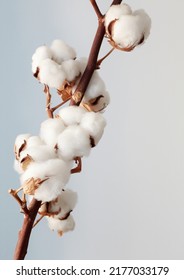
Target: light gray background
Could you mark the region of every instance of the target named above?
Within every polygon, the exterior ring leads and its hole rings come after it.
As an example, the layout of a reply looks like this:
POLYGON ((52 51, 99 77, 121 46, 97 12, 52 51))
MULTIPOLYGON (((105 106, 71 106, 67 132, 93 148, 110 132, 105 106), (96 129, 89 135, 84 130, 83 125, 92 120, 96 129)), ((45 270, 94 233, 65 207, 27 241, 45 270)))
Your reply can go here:
MULTIPOLYGON (((184 1, 127 0, 133 9, 143 8, 150 14, 153 24, 150 38, 146 44, 130 53, 115 52, 102 66, 101 72, 111 96, 111 103, 105 114, 108 123, 103 139, 92 152, 90 157, 84 160, 82 173, 73 176, 68 186, 78 191, 79 201, 74 213, 76 224, 76 231, 66 234, 62 239, 49 230, 45 221, 39 224, 32 233, 27 259, 184 259, 184 112, 183 108, 184 102, 183 65, 184 35, 183 31, 184 21, 183 13, 184 1)), ((53 39, 62 38, 76 49, 79 57, 88 55, 97 24, 96 17, 88 1, 63 0, 16 0, 1 0, 0 6, 1 44, 1 107, 0 112, 1 126, 0 149, 0 217, 1 221, 0 240, 0 259, 11 259, 17 239, 17 234, 23 219, 17 204, 7 193, 9 188, 19 187, 19 179, 13 168, 13 147, 16 134, 27 132, 37 135, 41 121, 47 118, 44 109, 45 100, 41 87, 31 75, 31 57, 36 47, 44 43, 50 44, 53 39)), ((104 13, 111 2, 99 0, 98 2, 104 13)), ((103 55, 109 48, 108 44, 104 42, 103 55)))

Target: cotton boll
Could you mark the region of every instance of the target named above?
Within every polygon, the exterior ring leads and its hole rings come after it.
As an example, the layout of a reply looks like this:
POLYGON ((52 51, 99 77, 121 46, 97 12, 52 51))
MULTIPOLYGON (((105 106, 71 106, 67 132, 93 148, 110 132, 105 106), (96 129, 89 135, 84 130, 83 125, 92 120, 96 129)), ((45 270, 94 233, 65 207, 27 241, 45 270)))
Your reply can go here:
POLYGON ((67 190, 63 190, 61 194, 56 198, 56 200, 50 202, 48 207, 49 211, 49 213, 60 212, 52 217, 57 218, 64 218, 73 210, 76 205, 77 201, 77 193, 69 189, 65 189, 67 190))
POLYGON ((14 162, 14 169, 17 173, 22 174, 23 172, 23 171, 18 160, 15 159, 14 162))
POLYGON ((48 85, 49 87, 59 89, 57 90, 62 89, 63 84, 66 78, 66 75, 61 66, 57 64, 57 63, 50 59, 45 59, 40 63, 39 72, 38 78, 41 83, 44 84, 48 85))
POLYGON ((98 143, 102 136, 104 131, 105 125, 106 127, 106 122, 102 114, 98 113, 91 112, 87 112, 83 117, 81 122, 80 125, 83 128, 88 132, 90 136, 92 136, 95 142, 95 144, 99 144, 98 143))
POLYGON ((61 118, 57 118, 51 119, 52 118, 48 119, 43 122, 42 122, 40 130, 40 136, 43 141, 49 146, 54 148, 57 142, 57 138, 61 132, 65 129, 65 126, 63 121, 61 118))
POLYGON ((45 161, 51 159, 56 158, 56 152, 55 150, 51 148, 46 145, 42 145, 38 146, 34 146, 26 148, 25 150, 21 152, 20 157, 20 162, 28 155, 34 160, 32 161, 38 162, 45 161))
POLYGON ((69 217, 67 219, 63 220, 58 219, 50 217, 47 217, 49 228, 54 231, 57 231, 59 235, 61 235, 66 232, 74 230, 75 226, 75 223, 73 218, 72 215, 69 215, 69 217))
POLYGON ((17 160, 18 160, 20 156, 20 152, 24 149, 25 149, 25 148, 27 144, 27 140, 29 139, 30 135, 31 134, 21 134, 17 136, 15 140, 14 149, 15 155, 17 160))
POLYGON ((69 179, 70 175, 71 166, 71 162, 67 162, 60 159, 52 159, 42 162, 34 162, 30 164, 26 170, 22 175, 20 178, 22 186, 27 180, 28 180, 32 178, 36 179, 47 180, 42 183, 35 191, 33 195, 37 200, 41 200, 43 202, 48 202, 53 200, 60 195, 64 186, 65 186, 69 179))
POLYGON ((87 111, 83 108, 76 106, 69 106, 62 108, 58 113, 60 117, 66 126, 77 124, 79 124, 83 116, 86 112, 87 111))
POLYGON ((68 160, 72 160, 77 157, 88 156, 91 148, 89 135, 83 128, 78 125, 70 125, 59 135, 58 140, 57 147, 58 145, 58 155, 62 158, 68 160))
POLYGON ((24 143, 24 142, 28 140, 28 138, 32 135, 28 134, 21 134, 17 136, 15 140, 15 143, 16 149, 20 149, 20 148, 24 143))
POLYGON ((144 41, 144 37, 145 39, 148 37, 151 25, 151 21, 148 15, 143 12, 138 12, 138 14, 137 15, 136 12, 132 15, 127 15, 123 16, 118 20, 115 22, 113 27, 112 34, 112 38, 117 45, 118 45, 125 50, 131 50, 136 46, 144 41))
POLYGON ((97 71, 95 71, 90 81, 85 93, 85 98, 89 100, 90 99, 94 98, 98 96, 103 92, 104 92, 106 88, 105 85, 104 81, 102 80, 97 71))
POLYGON ((84 97, 81 103, 81 106, 83 106, 88 109, 95 112, 103 112, 105 108, 109 105, 110 101, 110 96, 108 92, 106 91, 104 91, 96 97, 91 99, 86 95, 84 97))
POLYGON ((70 59, 70 60, 65 61, 62 63, 62 67, 66 75, 66 80, 69 82, 71 82, 75 80, 80 74, 80 68, 79 61, 70 59))
POLYGON ((40 46, 39 49, 38 47, 32 57, 32 72, 35 74, 37 71, 37 67, 38 69, 42 60, 43 62, 43 60, 48 58, 52 58, 52 52, 49 47, 45 46, 40 46))
POLYGON ((115 20, 120 18, 120 16, 125 15, 132 14, 132 11, 130 6, 124 3, 122 3, 118 5, 112 5, 107 12, 105 16, 105 26, 108 31, 108 27, 111 22, 115 20))
POLYGON ((150 33, 151 25, 151 19, 147 13, 144 10, 140 9, 142 10, 138 10, 133 13, 134 16, 138 17, 139 20, 138 21, 140 26, 141 27, 139 28, 143 30, 144 37, 144 39, 145 41, 148 37, 150 33))
POLYGON ((44 143, 40 137, 38 136, 30 136, 27 140, 27 146, 28 148, 32 147, 36 147, 44 144, 44 143))
POLYGON ((53 53, 53 60, 59 64, 62 64, 63 61, 76 58, 76 53, 74 49, 61 40, 54 40, 51 45, 51 47, 50 47, 53 53))

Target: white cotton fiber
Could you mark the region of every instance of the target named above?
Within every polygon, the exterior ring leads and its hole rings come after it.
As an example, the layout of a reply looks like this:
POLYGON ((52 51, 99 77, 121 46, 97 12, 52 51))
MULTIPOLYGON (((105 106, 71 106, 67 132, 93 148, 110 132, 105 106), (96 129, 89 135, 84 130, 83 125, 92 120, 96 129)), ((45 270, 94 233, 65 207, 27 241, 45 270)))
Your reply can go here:
POLYGON ((141 41, 142 40, 147 38, 149 34, 151 25, 151 21, 149 17, 146 13, 141 10, 136 12, 132 15, 127 15, 123 16, 118 20, 114 23, 112 34, 112 38, 116 44, 123 48, 131 48, 137 46, 141 41))
POLYGON ((105 16, 105 27, 108 29, 109 24, 113 21, 120 18, 123 15, 132 14, 132 11, 130 6, 124 3, 122 3, 118 5, 112 5, 107 12, 105 16))
POLYGON ((39 68, 41 61, 46 60, 44 59, 50 58, 51 60, 52 56, 52 52, 49 47, 45 46, 40 46, 39 49, 38 47, 32 57, 32 72, 35 74, 37 70, 37 68, 39 68))
POLYGON ((39 136, 30 136, 27 140, 27 148, 34 147, 36 147, 44 144, 44 143, 39 136))
POLYGON ((20 149, 20 148, 24 143, 24 142, 28 140, 28 138, 32 135, 28 134, 21 134, 17 136, 15 140, 15 143, 16 149, 20 149))
POLYGON ((55 152, 54 148, 50 148, 49 146, 45 145, 38 145, 40 146, 35 146, 29 147, 22 151, 20 155, 20 159, 19 160, 20 162, 29 155, 33 160, 33 161, 38 162, 45 161, 51 159, 56 158, 56 150, 55 152))
POLYGON ((43 141, 49 146, 54 148, 57 142, 57 138, 61 132, 65 129, 65 126, 63 120, 60 118, 56 118, 52 119, 50 118, 41 123, 40 132, 40 136, 43 141))
POLYGON ((18 160, 15 159, 14 162, 14 166, 13 164, 14 168, 14 169, 17 173, 22 174, 23 172, 23 171, 18 160))
POLYGON ((15 151, 16 158, 19 158, 20 154, 20 150, 21 152, 22 148, 25 148, 27 144, 27 141, 31 135, 29 134, 21 134, 17 136, 15 140, 14 149, 14 153, 15 151))
POLYGON ((49 212, 51 213, 55 212, 59 212, 58 214, 54 215, 54 218, 65 218, 65 216, 73 210, 76 205, 77 201, 77 193, 69 189, 65 189, 67 190, 63 190, 59 196, 58 196, 56 200, 50 202, 48 208, 49 212))
POLYGON ((90 152, 91 147, 90 144, 90 140, 89 135, 83 128, 78 125, 69 125, 60 135, 59 134, 57 146, 58 144, 58 155, 62 158, 67 160, 71 160, 75 158, 76 157, 88 156, 90 152))
POLYGON ((100 93, 97 97, 90 99, 89 98, 89 97, 85 95, 83 99, 82 98, 81 106, 85 106, 85 104, 89 105, 90 109, 91 110, 95 112, 103 112, 104 109, 109 105, 110 101, 110 96, 108 92, 106 91, 104 91, 100 93))
POLYGON ((66 232, 74 230, 75 224, 74 220, 72 216, 73 215, 69 215, 68 219, 62 220, 55 218, 50 217, 46 217, 48 221, 49 228, 54 231, 56 231, 61 235, 66 232))
POLYGON ((61 40, 54 40, 52 43, 50 48, 51 48, 53 55, 53 60, 59 64, 61 64, 63 61, 76 58, 76 53, 74 49, 61 40))
POLYGON ((140 9, 142 10, 137 10, 132 14, 138 18, 138 22, 139 26, 142 31, 144 35, 144 39, 145 41, 148 37, 150 33, 151 25, 151 19, 147 13, 144 10, 140 9))
POLYGON ((57 64, 57 63, 50 59, 44 59, 40 64, 39 77, 38 75, 39 81, 43 84, 45 84, 52 88, 61 89, 64 82, 66 78, 66 75, 62 68, 62 66, 57 64))
POLYGON ((94 140, 95 141, 95 145, 97 145, 103 134, 105 126, 106 126, 106 121, 103 116, 102 114, 93 112, 87 112, 83 117, 81 121, 80 126, 85 129, 94 140))
POLYGON ((69 82, 71 82, 75 80, 80 74, 80 66, 78 61, 76 60, 69 59, 71 60, 64 61, 62 64, 62 68, 64 71, 66 75, 66 80, 69 82))
POLYGON ((83 108, 76 106, 69 106, 62 108, 58 113, 60 117, 66 126, 70 125, 79 124, 83 116, 86 112, 87 111, 83 108))
POLYGON ((103 92, 106 90, 105 84, 104 82, 99 75, 97 71, 95 71, 90 81, 86 90, 84 100, 85 98, 85 102, 98 96, 103 92))
POLYGON ((54 200, 62 191, 62 189, 68 181, 70 176, 71 164, 70 162, 66 162, 60 159, 51 159, 44 162, 38 162, 40 163, 35 162, 31 163, 26 170, 22 175, 20 179, 21 180, 21 184, 24 184, 26 180, 30 179, 31 178, 45 180, 43 179, 48 179, 40 185, 38 189, 35 192, 34 196, 37 200, 41 200, 43 202, 48 202, 54 200))

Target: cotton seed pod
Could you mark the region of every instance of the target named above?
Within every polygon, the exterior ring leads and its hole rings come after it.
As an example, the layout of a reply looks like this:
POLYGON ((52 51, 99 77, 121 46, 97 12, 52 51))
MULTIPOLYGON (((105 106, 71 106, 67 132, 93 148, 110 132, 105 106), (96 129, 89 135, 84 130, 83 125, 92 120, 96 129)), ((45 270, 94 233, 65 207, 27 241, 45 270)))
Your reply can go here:
POLYGON ((103 134, 105 126, 106 126, 106 122, 102 114, 93 112, 87 112, 83 117, 81 121, 80 126, 86 130, 89 134, 94 139, 95 145, 97 145, 101 138, 103 134))
POLYGON ((41 46, 39 47, 38 47, 32 57, 32 71, 35 76, 37 72, 37 71, 40 66, 40 63, 44 60, 48 58, 52 59, 52 52, 49 47, 45 46, 41 46))
POLYGON ((112 5, 107 12, 105 16, 105 26, 108 33, 108 31, 109 25, 115 20, 119 19, 122 15, 125 15, 132 14, 132 11, 130 6, 124 3, 122 3, 118 5, 112 5))
POLYGON ((62 237, 63 233, 74 230, 75 226, 75 223, 72 215, 68 215, 70 216, 66 219, 62 220, 55 218, 50 217, 46 217, 48 221, 49 228, 53 231, 57 231, 60 237, 61 235, 62 237))
POLYGON ((80 73, 80 68, 79 61, 70 59, 71 60, 67 60, 62 63, 62 68, 65 73, 66 77, 66 79, 68 82, 72 82, 76 80, 76 78, 80 76, 81 72, 80 73))
POLYGON ((63 219, 73 210, 76 205, 77 201, 77 193, 69 189, 63 189, 63 190, 59 196, 53 201, 50 202, 48 206, 48 212, 51 213, 59 213, 54 215, 51 217, 63 219))
POLYGON ((59 64, 62 64, 62 62, 70 59, 74 59, 76 58, 76 54, 75 50, 64 42, 65 41, 59 40, 58 39, 53 41, 50 48, 52 52, 53 56, 53 60, 59 64))
POLYGON ((33 147, 29 147, 25 149, 25 150, 21 152, 20 157, 20 161, 21 163, 25 161, 25 160, 28 156, 33 160, 31 161, 38 162, 42 162, 47 160, 52 159, 57 157, 55 149, 50 147, 46 145, 39 145, 41 146, 33 147))
POLYGON ((54 61, 50 59, 45 59, 40 63, 38 76, 38 80, 43 84, 47 85, 51 88, 55 88, 59 90, 63 88, 63 83, 64 83, 66 79, 66 75, 61 65, 58 64, 54 61))
POLYGON ((31 178, 43 180, 43 182, 35 192, 34 195, 35 198, 43 202, 47 202, 51 201, 55 199, 59 196, 62 191, 63 188, 69 180, 71 168, 71 162, 66 162, 61 159, 52 159, 42 162, 34 162, 29 165, 25 172, 21 175, 20 179, 22 185, 29 179, 31 178))
POLYGON ((109 41, 112 46, 118 49, 125 51, 130 51, 132 50, 137 46, 141 44, 146 40, 149 35, 151 26, 151 20, 149 16, 142 10, 137 10, 139 11, 135 11, 133 14, 127 15, 123 15, 118 19, 114 20, 108 27, 107 33, 109 37, 109 41))
POLYGON ((85 109, 78 106, 69 106, 62 108, 58 113, 58 114, 66 126, 72 125, 79 124, 83 116, 86 112, 86 110, 85 109))
POLYGON ((50 147, 55 147, 57 142, 57 139, 60 133, 64 131, 65 127, 65 125, 62 119, 60 118, 56 118, 52 119, 50 118, 41 123, 40 132, 40 136, 43 141, 50 147))
POLYGON ((15 140, 14 149, 15 156, 17 160, 19 159, 21 151, 25 149, 27 144, 27 141, 30 136, 30 134, 20 134, 22 135, 18 135, 15 140))
POLYGON ((106 91, 104 91, 98 96, 94 98, 90 99, 89 100, 88 96, 84 96, 84 97, 80 105, 81 106, 85 108, 89 111, 98 112, 103 112, 105 108, 109 105, 110 101, 110 96, 108 92, 106 91))
POLYGON ((72 160, 77 157, 79 157, 88 156, 90 152, 91 148, 90 139, 89 135, 83 128, 78 125, 70 125, 59 135, 57 144, 58 150, 57 150, 59 157, 60 157, 66 160, 72 160))

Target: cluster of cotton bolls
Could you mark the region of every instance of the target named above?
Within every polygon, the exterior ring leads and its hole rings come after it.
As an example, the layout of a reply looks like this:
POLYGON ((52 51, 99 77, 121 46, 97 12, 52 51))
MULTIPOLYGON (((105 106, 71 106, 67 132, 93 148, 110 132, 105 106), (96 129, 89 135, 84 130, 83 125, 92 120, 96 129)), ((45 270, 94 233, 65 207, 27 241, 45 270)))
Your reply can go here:
POLYGON ((146 14, 144 10, 137 10, 133 12, 129 5, 125 4, 126 3, 122 3, 118 5, 112 5, 107 12, 105 16, 105 21, 106 33, 109 39, 109 42, 116 48, 126 51, 130 51, 134 49, 138 45, 142 44, 146 40, 149 35, 151 26, 151 21, 150 17, 146 14))
MULTIPOLYGON (((84 58, 80 59, 76 59, 76 54, 75 50, 64 42, 60 40, 54 40, 50 47, 46 46, 41 46, 37 48, 32 58, 32 71, 34 75, 39 81, 41 83, 48 86, 49 88, 53 88, 57 89, 58 93, 61 94, 68 85, 71 90, 69 94, 73 94, 78 84, 81 75, 84 71, 87 64, 87 59, 84 58)), ((110 101, 110 97, 105 85, 105 84, 96 70, 93 75, 85 93, 85 95, 80 105, 89 108, 87 109, 95 112, 102 111, 108 105, 110 101)))
POLYGON ((52 230, 56 230, 60 234, 73 229, 75 224, 71 212, 75 206, 77 199, 77 193, 65 187, 68 182, 71 174, 74 169, 74 164, 79 163, 81 158, 89 155, 92 147, 96 146, 102 137, 106 122, 102 114, 98 112, 87 111, 85 108, 76 106, 68 106, 60 109, 57 116, 47 119, 41 123, 39 136, 32 136, 29 134, 22 134, 18 136, 15 141, 15 153, 16 157, 14 165, 15 169, 20 175, 20 179, 24 194, 35 198, 43 203, 39 211, 41 214, 47 216, 49 226, 52 230))

